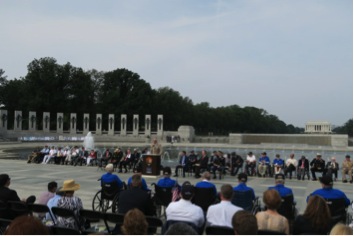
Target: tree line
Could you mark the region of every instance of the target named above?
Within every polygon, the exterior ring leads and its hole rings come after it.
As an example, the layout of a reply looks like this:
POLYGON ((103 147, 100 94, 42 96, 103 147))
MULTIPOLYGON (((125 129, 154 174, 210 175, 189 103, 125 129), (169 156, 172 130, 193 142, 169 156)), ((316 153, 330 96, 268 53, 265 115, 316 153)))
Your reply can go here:
MULTIPOLYGON (((211 132, 215 135, 227 135, 231 133, 299 133, 304 132, 302 128, 295 127, 280 120, 275 115, 269 114, 263 109, 249 106, 241 108, 237 105, 212 108, 207 101, 195 105, 189 97, 182 97, 179 92, 167 87, 152 89, 149 83, 140 78, 139 74, 124 68, 106 72, 98 71, 94 69, 85 71, 81 68, 73 66, 69 62, 63 65, 58 64, 55 58, 45 57, 46 58, 35 59, 27 65, 27 74, 19 79, 8 80, 4 71, 0 68, 0 103, 8 112, 8 119, 13 120, 14 110, 21 110, 24 116, 22 125, 25 130, 28 125, 28 117, 24 117, 31 111, 37 111, 37 129, 42 129, 43 112, 51 112, 51 129, 56 129, 56 112, 64 112, 64 130, 69 129, 70 121, 70 113, 77 113, 77 128, 82 130, 84 120, 79 118, 85 113, 90 113, 90 125, 91 131, 95 126, 95 113, 102 113, 103 129, 108 129, 108 114, 115 114, 115 127, 120 127, 120 114, 128 114, 127 130, 132 130, 132 114, 137 114, 141 117, 151 113, 152 121, 152 128, 156 127, 158 113, 164 115, 164 130, 176 131, 180 125, 192 125, 198 135, 206 135, 211 132)), ((140 129, 144 128, 144 120, 140 118, 140 129)), ((12 122, 8 122, 10 127, 12 122)))

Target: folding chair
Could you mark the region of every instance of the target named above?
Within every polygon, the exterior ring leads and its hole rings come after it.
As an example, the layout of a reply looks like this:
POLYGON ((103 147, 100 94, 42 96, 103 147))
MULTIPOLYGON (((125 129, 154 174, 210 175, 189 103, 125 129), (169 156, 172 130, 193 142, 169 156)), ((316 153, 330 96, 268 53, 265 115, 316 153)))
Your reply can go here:
POLYGON ((295 209, 296 203, 292 200, 294 200, 294 196, 292 195, 287 195, 289 196, 282 197, 282 202, 278 210, 278 213, 282 215, 288 219, 290 221, 295 219, 296 215, 296 207, 295 209))
POLYGON ((335 224, 339 222, 342 222, 344 225, 346 222, 347 214, 347 210, 346 203, 344 198, 339 198, 341 199, 325 199, 327 204, 329 208, 331 213, 332 223, 335 224))
POLYGON ((68 209, 59 207, 52 207, 51 209, 54 216, 58 219, 58 217, 67 218, 73 218, 75 222, 76 226, 76 229, 80 231, 82 227, 79 220, 75 214, 73 210, 68 209))
POLYGON ((56 226, 51 226, 50 229, 51 234, 56 235, 79 235, 81 234, 79 230, 71 228, 63 227, 55 225, 56 226))
MULTIPOLYGON (((97 223, 101 221, 99 220, 103 220, 103 216, 101 213, 101 212, 91 210, 81 209, 80 212, 80 216, 87 220, 91 223, 97 223)), ((92 227, 91 228, 83 230, 82 233, 85 234, 89 234, 96 233, 97 231, 97 229, 92 227)))
POLYGON ((146 218, 148 225, 148 232, 149 236, 151 234, 156 234, 157 229, 158 227, 162 227, 163 223, 161 219, 157 217, 151 216, 146 216, 146 218))
POLYGON ((233 204, 244 209, 245 210, 253 213, 253 212, 258 210, 255 208, 260 208, 260 205, 257 196, 254 200, 252 190, 247 190, 249 191, 234 191, 233 193, 232 204, 233 204))
MULTIPOLYGON (((162 187, 161 187, 154 183, 151 184, 155 189, 154 201, 157 207, 158 206, 159 206, 163 208, 163 214, 165 217, 165 209, 169 204, 172 200, 172 188, 162 187)), ((160 213, 162 212, 160 211, 157 212, 160 213)), ((158 214, 159 217, 160 214, 158 214)))
POLYGON ((17 216, 26 215, 30 215, 30 211, 26 203, 25 203, 21 201, 8 201, 9 207, 15 219, 17 216))
POLYGON ((228 227, 224 226, 207 226, 205 230, 207 236, 208 235, 234 235, 235 233, 233 229, 233 228, 228 227))
POLYGON ((103 219, 106 226, 106 228, 109 234, 112 234, 113 230, 114 229, 110 228, 108 222, 113 223, 117 225, 122 225, 124 221, 124 214, 116 213, 108 213, 106 212, 101 214, 103 214, 103 219))
POLYGON ((48 213, 54 225, 56 224, 56 220, 51 211, 47 205, 41 204, 31 203, 33 204, 28 204, 28 207, 32 215, 34 214, 32 213, 41 213, 45 215, 41 217, 39 214, 38 218, 44 218, 46 217, 45 214, 48 213))

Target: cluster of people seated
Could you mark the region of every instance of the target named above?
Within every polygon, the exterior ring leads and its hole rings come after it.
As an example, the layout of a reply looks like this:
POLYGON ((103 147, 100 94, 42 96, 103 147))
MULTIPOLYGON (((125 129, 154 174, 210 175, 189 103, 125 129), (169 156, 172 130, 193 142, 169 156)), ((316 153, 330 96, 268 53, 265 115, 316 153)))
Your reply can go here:
MULTIPOLYGON (((88 166, 92 165, 99 166, 105 166, 111 162, 115 168, 119 168, 119 172, 125 171, 125 173, 130 169, 136 169, 138 165, 141 160, 141 152, 135 148, 132 153, 129 147, 124 151, 120 148, 116 148, 112 153, 109 148, 105 150, 102 156, 98 156, 97 151, 93 149, 91 150, 87 150, 83 147, 75 146, 71 148, 67 146, 68 147, 57 147, 53 146, 49 148, 47 144, 42 150, 36 149, 28 156, 27 163, 47 164, 51 163, 64 165, 83 166, 88 166)), ((143 152, 147 150, 143 150, 143 152)))
MULTIPOLYGON (((158 188, 168 190, 164 192, 168 197, 162 217, 164 222, 160 234, 216 234, 267 234, 325 234, 337 232, 344 234, 352 234, 352 228, 340 223, 345 223, 342 218, 336 218, 328 202, 340 200, 345 208, 350 205, 350 201, 342 191, 334 188, 332 175, 326 174, 320 178, 321 188, 316 190, 307 197, 307 206, 303 214, 296 215, 294 209, 295 204, 292 190, 285 186, 285 174, 280 172, 275 174, 274 185, 265 189, 262 198, 265 207, 262 207, 252 188, 247 185, 248 175, 242 172, 237 175, 238 183, 235 187, 227 183, 220 186, 219 193, 211 177, 216 175, 206 170, 201 175, 202 179, 194 185, 185 180, 180 186, 177 180, 171 178, 172 172, 171 168, 167 166, 163 168, 163 177, 159 179, 155 185, 155 191, 149 189, 140 169, 128 179, 126 185, 114 171, 114 164, 110 163, 105 166, 106 173, 101 176, 101 186, 108 184, 117 186, 119 199, 117 203, 116 213, 124 215, 124 221, 116 224, 111 234, 149 234, 148 217, 153 217, 159 215, 157 209, 161 195, 158 194, 158 188), (285 206, 291 206, 290 210, 285 206)), ((81 187, 72 178, 64 181, 61 187, 54 181, 48 183, 47 190, 38 196, 38 203, 44 205, 53 210, 43 215, 38 215, 40 224, 43 219, 51 220, 55 207, 72 210, 76 217, 55 217, 55 223, 62 227, 83 230, 90 227, 90 221, 79 214, 84 209, 82 201, 75 193, 81 187)), ((14 201, 21 201, 29 205, 36 201, 36 197, 32 196, 26 199, 20 199, 15 190, 10 189, 11 178, 6 174, 0 174, 0 201, 5 204, 14 201)), ((23 230, 21 234, 48 234, 48 227, 43 227, 42 231, 39 230, 40 226, 35 222, 28 230, 36 227, 38 231, 27 231, 22 227, 18 228, 19 220, 35 221, 32 219, 25 219, 12 214, 11 211, 0 211, 0 218, 9 218, 11 222, 4 233, 11 234, 19 234, 19 229, 23 230)))
MULTIPOLYGON (((321 154, 317 153, 316 157, 310 162, 303 154, 299 160, 296 159, 294 154, 290 154, 289 158, 285 160, 282 159, 279 154, 276 154, 274 160, 271 161, 266 152, 262 152, 260 157, 257 159, 255 155, 251 152, 248 153, 246 158, 244 159, 235 152, 228 153, 224 153, 221 151, 214 151, 210 157, 205 150, 202 150, 200 156, 192 150, 188 155, 186 151, 180 151, 178 162, 175 168, 175 177, 178 177, 181 173, 184 178, 187 174, 194 173, 195 178, 201 178, 200 172, 204 171, 208 171, 213 174, 213 179, 220 178, 228 172, 229 172, 231 176, 235 176, 240 172, 246 173, 248 176, 271 177, 282 172, 288 179, 296 178, 299 180, 305 180, 305 176, 310 181, 310 173, 311 171, 312 180, 317 181, 316 173, 319 172, 323 176, 328 174, 334 177, 334 181, 337 181, 338 177, 338 171, 340 171, 340 166, 335 157, 331 157, 331 160, 326 163, 322 158, 321 154)), ((353 163, 350 158, 350 155, 346 155, 345 159, 342 164, 342 182, 348 182, 347 177, 349 178, 349 182, 353 183, 353 163)))

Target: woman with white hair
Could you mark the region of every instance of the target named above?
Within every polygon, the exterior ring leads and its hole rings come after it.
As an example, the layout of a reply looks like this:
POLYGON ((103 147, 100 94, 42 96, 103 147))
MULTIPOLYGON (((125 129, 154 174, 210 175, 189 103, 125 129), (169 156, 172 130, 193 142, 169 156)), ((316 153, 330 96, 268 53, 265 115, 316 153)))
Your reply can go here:
POLYGON ((105 169, 107 172, 107 173, 102 175, 101 180, 101 185, 102 187, 105 183, 109 184, 115 182, 117 183, 119 191, 120 190, 123 188, 123 183, 117 175, 113 174, 114 167, 113 164, 108 164, 105 168, 105 169))

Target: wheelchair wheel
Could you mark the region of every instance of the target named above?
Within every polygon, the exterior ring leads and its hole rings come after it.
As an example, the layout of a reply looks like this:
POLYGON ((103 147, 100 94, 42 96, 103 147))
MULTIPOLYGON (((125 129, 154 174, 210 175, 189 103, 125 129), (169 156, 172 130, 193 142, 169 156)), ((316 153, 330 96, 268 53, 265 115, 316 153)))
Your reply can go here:
POLYGON ((119 194, 116 194, 113 200, 112 205, 112 213, 116 213, 117 212, 118 214, 118 208, 119 198, 119 194))
POLYGON ((94 211, 105 212, 112 207, 111 202, 110 200, 104 199, 101 198, 101 191, 102 190, 98 191, 94 197, 92 204, 92 208, 94 211))

